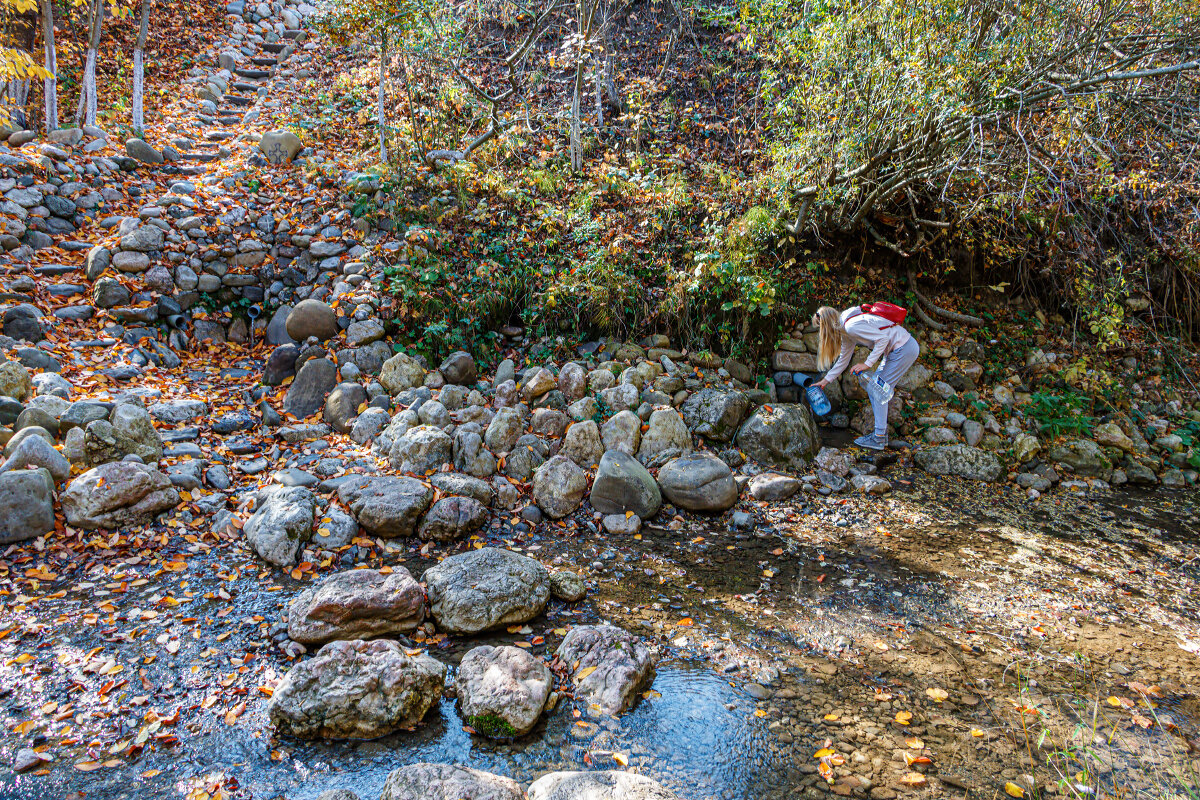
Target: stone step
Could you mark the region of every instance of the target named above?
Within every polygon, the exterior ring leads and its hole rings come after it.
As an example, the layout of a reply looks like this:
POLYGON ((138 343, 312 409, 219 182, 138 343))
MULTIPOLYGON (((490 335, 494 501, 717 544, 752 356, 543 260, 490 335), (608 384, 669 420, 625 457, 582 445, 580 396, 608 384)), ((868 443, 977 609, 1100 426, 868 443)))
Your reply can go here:
POLYGON ((306 36, 306 30, 298 29, 285 30, 283 35, 285 39, 288 39, 302 41, 306 36))
POLYGON ((271 53, 280 53, 288 44, 284 42, 270 42, 268 43, 263 43, 262 48, 265 51, 271 53))
POLYGON ((232 139, 236 134, 232 131, 226 130, 211 130, 204 134, 205 138, 209 141, 217 142, 232 139))
POLYGON ((241 122, 242 120, 241 116, 220 116, 216 118, 216 122, 222 125, 228 126, 231 125, 235 125, 241 122))
POLYGON ((223 99, 225 101, 232 106, 241 106, 243 107, 253 105, 256 98, 232 94, 226 94, 223 99))
POLYGON ((189 152, 180 154, 180 161, 193 161, 205 163, 216 161, 219 157, 219 153, 215 152, 189 152))
POLYGON ((255 57, 251 59, 251 63, 258 66, 269 67, 274 67, 277 63, 277 57, 273 56, 268 57, 255 57))
POLYGON ((251 79, 262 79, 269 78, 272 73, 268 70, 259 70, 243 68, 237 68, 234 73, 241 77, 251 79))
POLYGON ((33 271, 37 274, 45 276, 62 276, 78 270, 79 268, 75 266, 62 264, 45 264, 34 267, 33 271))
POLYGON ((230 85, 234 89, 244 92, 256 93, 258 89, 263 87, 266 84, 258 83, 236 82, 230 85))
POLYGON ((247 112, 245 107, 218 107, 218 115, 224 117, 231 116, 240 118, 246 114, 247 112))

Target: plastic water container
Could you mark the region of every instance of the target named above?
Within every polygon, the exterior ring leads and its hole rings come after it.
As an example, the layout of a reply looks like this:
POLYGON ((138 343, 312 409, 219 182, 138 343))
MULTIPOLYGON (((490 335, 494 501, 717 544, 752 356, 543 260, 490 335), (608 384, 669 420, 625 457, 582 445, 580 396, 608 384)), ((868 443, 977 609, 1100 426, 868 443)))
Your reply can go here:
POLYGON ((793 378, 795 383, 804 389, 811 409, 816 416, 824 416, 831 412, 831 403, 821 388, 815 385, 817 378, 802 373, 796 373, 793 378))
POLYGON ((886 406, 894 396, 894 388, 882 380, 878 370, 870 373, 863 372, 859 374, 859 378, 872 401, 886 406))

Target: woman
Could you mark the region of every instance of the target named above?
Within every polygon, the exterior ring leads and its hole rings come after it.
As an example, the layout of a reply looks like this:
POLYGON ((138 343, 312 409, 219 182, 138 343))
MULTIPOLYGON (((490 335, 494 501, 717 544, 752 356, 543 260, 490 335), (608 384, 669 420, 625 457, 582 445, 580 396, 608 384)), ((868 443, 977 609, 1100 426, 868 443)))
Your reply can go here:
MULTIPOLYGON (((823 379, 814 385, 823 388, 840 376, 852 359, 855 347, 858 343, 871 349, 866 361, 851 367, 851 373, 857 375, 878 366, 878 377, 894 389, 900 380, 916 361, 920 351, 919 343, 901 326, 877 315, 865 313, 860 306, 851 307, 840 313, 834 308, 824 306, 819 308, 813 318, 813 324, 819 327, 818 369, 829 370, 823 379)), ((888 403, 879 402, 871 392, 871 399, 874 421, 874 432, 856 439, 855 444, 874 450, 884 450, 887 445, 888 403)))

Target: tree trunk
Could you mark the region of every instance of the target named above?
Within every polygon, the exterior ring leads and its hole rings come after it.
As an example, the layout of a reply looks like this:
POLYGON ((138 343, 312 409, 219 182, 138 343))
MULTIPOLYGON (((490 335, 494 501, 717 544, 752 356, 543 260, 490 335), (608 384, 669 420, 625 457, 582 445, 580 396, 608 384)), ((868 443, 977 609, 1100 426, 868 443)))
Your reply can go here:
POLYGON ((41 0, 41 21, 45 55, 44 66, 52 77, 44 79, 43 91, 44 97, 45 126, 47 133, 58 128, 59 124, 58 113, 56 48, 54 31, 53 8, 53 0, 41 0))
POLYGON ((573 87, 570 126, 570 148, 572 168, 579 171, 582 167, 581 131, 580 133, 581 96, 583 80, 584 64, 582 58, 577 65, 573 87))
POLYGON ((380 164, 386 164, 388 160, 386 141, 386 113, 385 109, 386 97, 387 63, 387 33, 386 28, 381 28, 380 60, 379 71, 377 122, 379 131, 380 164))
POLYGON ((77 124, 81 123, 92 126, 96 124, 97 105, 96 66, 104 12, 104 0, 93 0, 89 11, 90 29, 88 47, 78 107, 75 114, 75 120, 77 124))
POLYGON ((604 126, 604 118, 602 94, 602 68, 603 58, 598 58, 593 67, 594 89, 597 124, 597 130, 602 130, 604 126))
POLYGON ((143 110, 144 78, 144 50, 148 32, 148 22, 151 4, 151 0, 142 0, 138 36, 135 44, 132 107, 132 120, 134 129, 138 135, 144 134, 144 114, 143 110))

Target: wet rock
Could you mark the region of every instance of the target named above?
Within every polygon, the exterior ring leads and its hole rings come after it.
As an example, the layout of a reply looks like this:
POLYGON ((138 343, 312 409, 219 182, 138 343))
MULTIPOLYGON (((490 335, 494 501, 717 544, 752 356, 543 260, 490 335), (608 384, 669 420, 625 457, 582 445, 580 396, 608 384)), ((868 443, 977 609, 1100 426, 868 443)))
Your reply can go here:
POLYGON ((34 538, 53 531, 55 527, 54 506, 54 480, 46 469, 10 471, 0 473, 0 544, 6 545, 34 538))
POLYGON ((654 676, 654 668, 649 649, 642 639, 612 625, 593 626, 578 626, 570 630, 557 649, 555 659, 567 672, 574 682, 576 695, 587 702, 598 705, 603 713, 617 714, 633 705, 641 691, 650 684, 654 676))
POLYGON ((471 650, 463 657, 456 676, 455 685, 461 713, 465 722, 485 737, 504 739, 522 736, 534 727, 550 699, 553 683, 550 671, 542 661, 524 650, 510 646, 481 646, 471 650))
POLYGON ((772 502, 787 499, 799 491, 801 484, 800 480, 787 476, 769 472, 756 475, 749 480, 749 487, 751 494, 756 500, 772 502))
POLYGON ((321 644, 335 639, 352 640, 407 633, 417 628, 424 620, 424 593, 419 584, 404 567, 395 566, 390 574, 368 569, 358 569, 334 574, 296 596, 288 606, 288 634, 291 639, 306 644, 321 644))
POLYGON ((750 458, 764 465, 798 472, 805 469, 809 460, 818 452, 820 438, 814 417, 807 405, 791 404, 776 404, 759 408, 743 424, 735 438, 736 444, 750 458))
POLYGON ((540 466, 534 476, 532 494, 534 502, 552 519, 560 519, 578 509, 587 490, 587 475, 572 461, 564 455, 556 455, 540 466))
POLYGON ((813 461, 814 466, 842 478, 848 476, 855 462, 854 456, 851 452, 830 447, 822 447, 813 461))
POLYGON ((284 411, 299 419, 305 419, 315 414, 323 408, 326 396, 337 386, 337 368, 334 363, 324 358, 312 358, 303 364, 286 394, 283 403, 284 411))
POLYGON ((995 454, 962 444, 952 444, 918 450, 914 455, 914 462, 927 472, 937 475, 960 477, 982 481, 993 482, 999 479, 1002 473, 1002 466, 995 454))
POLYGON ((678 800, 675 795, 653 779, 630 772, 608 771, 588 772, 552 772, 541 777, 530 786, 527 795, 528 800, 678 800))
POLYGON ((430 472, 440 470, 442 466, 453 462, 453 439, 439 428, 428 426, 418 426, 410 429, 403 437, 393 443, 389 456, 392 466, 399 472, 423 475, 430 472))
POLYGON ((384 362, 380 373, 379 380, 381 384, 388 393, 393 396, 412 388, 423 386, 425 381, 426 371, 415 359, 405 353, 399 353, 384 362))
POLYGON ((637 454, 637 460, 649 467, 659 466, 671 459, 691 451, 691 438, 684 420, 674 409, 659 409, 651 414, 646 431, 642 435, 637 454))
POLYGON ((587 591, 584 579, 576 573, 569 571, 559 571, 551 574, 549 579, 550 591, 553 597, 569 602, 577 602, 586 596, 587 591))
POLYGON ((742 392, 706 388, 690 395, 680 408, 680 412, 689 429, 694 433, 712 441, 725 442, 732 441, 750 406, 748 399, 742 392))
POLYGON ((380 800, 524 800, 525 796, 520 786, 512 779, 459 765, 424 763, 416 763, 399 768, 390 773, 384 785, 380 800))
POLYGON ((449 557, 425 572, 422 579, 426 587, 432 615, 440 628, 448 633, 471 634, 529 620, 541 613, 549 597, 549 575, 540 563, 526 556, 495 548, 483 548, 449 557))
POLYGON ((289 566, 295 563, 301 549, 312 537, 316 504, 314 495, 307 488, 296 486, 270 486, 260 491, 258 507, 243 526, 243 533, 254 552, 267 561, 278 566, 289 566))
POLYGON ((153 404, 147 409, 153 419, 172 425, 176 425, 204 418, 208 413, 208 407, 205 402, 194 399, 174 399, 153 404))
POLYGON ((179 504, 179 496, 166 475, 151 466, 134 462, 112 462, 93 468, 73 479, 61 496, 61 502, 68 524, 85 529, 130 527, 147 523, 159 513, 179 504))
POLYGON ((662 502, 662 496, 658 484, 641 463, 622 451, 610 449, 602 458, 593 483, 590 498, 593 508, 604 514, 622 514, 632 512, 641 519, 651 519, 657 514, 662 502))
POLYGON ((21 748, 16 754, 14 758, 12 767, 14 772, 18 774, 22 774, 30 771, 50 762, 51 758, 30 748, 21 748))
POLYGON ((442 695, 446 666, 424 654, 410 657, 398 643, 387 640, 363 641, 333 641, 320 649, 314 657, 293 667, 274 691, 268 709, 270 721, 281 734, 310 739, 370 739, 415 726, 442 695))
POLYGON ((414 478, 385 476, 356 476, 341 484, 338 489, 339 498, 345 503, 360 525, 372 534, 386 538, 412 536, 422 514, 428 509, 433 497, 433 490, 414 478))
POLYGON ((468 497, 445 497, 433 504, 421 521, 417 531, 418 536, 424 540, 450 541, 464 538, 482 528, 488 520, 488 509, 478 500, 468 497))
POLYGON ((713 512, 723 511, 733 506, 738 500, 739 490, 730 468, 717 457, 707 453, 696 453, 669 461, 658 473, 658 482, 663 495, 672 503, 682 508, 694 511, 713 512))

